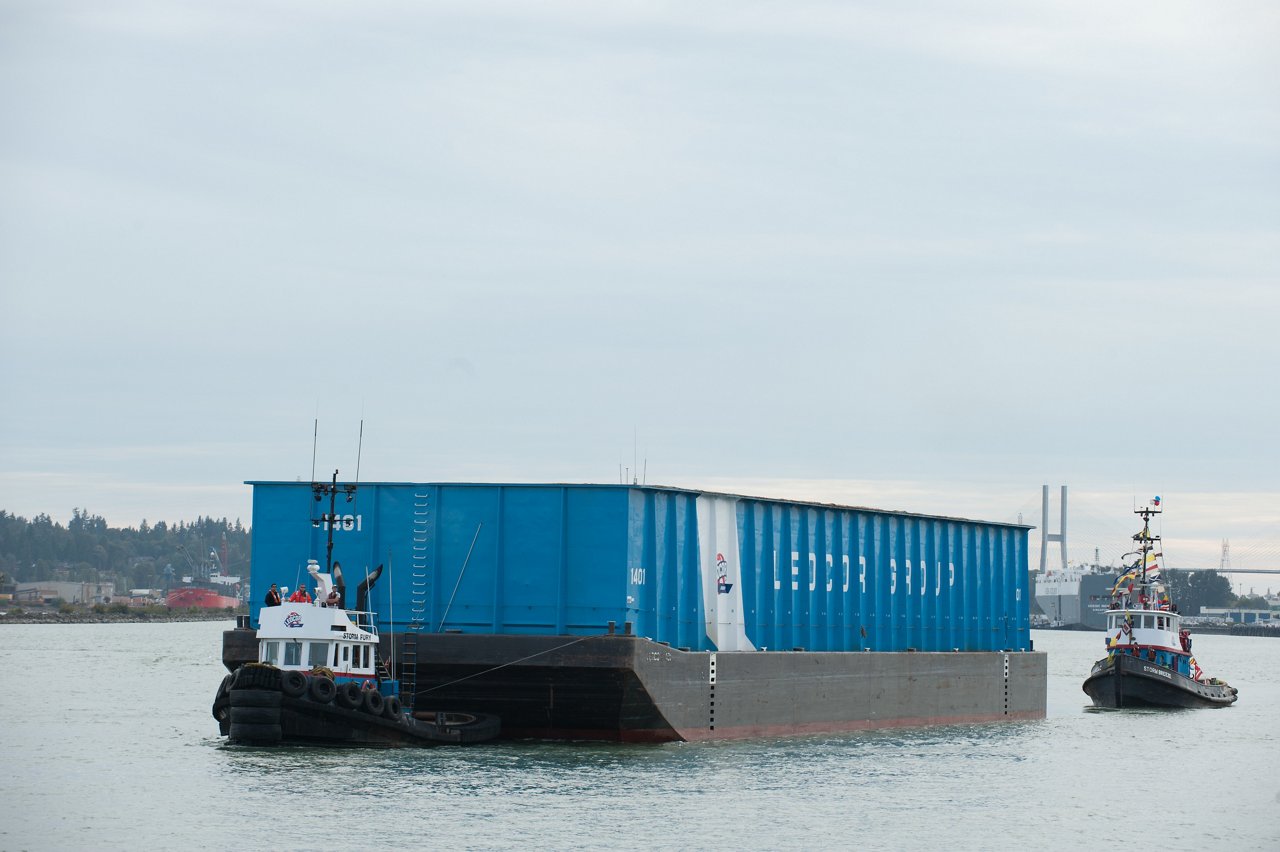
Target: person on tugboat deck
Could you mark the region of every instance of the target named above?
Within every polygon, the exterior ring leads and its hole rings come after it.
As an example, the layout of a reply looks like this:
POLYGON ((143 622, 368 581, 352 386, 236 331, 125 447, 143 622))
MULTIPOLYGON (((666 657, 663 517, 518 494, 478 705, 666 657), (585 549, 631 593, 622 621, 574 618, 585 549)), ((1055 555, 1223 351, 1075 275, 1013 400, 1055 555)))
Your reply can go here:
POLYGON ((282 603, 281 595, 275 583, 272 583, 266 594, 264 602, 265 606, 270 607, 280 606, 282 603))
POLYGON ((311 598, 304 586, 299 586, 289 598, 289 602, 300 603, 311 603, 311 598))
POLYGON ((321 605, 336 608, 341 606, 341 597, 336 589, 331 589, 323 604, 321 605))

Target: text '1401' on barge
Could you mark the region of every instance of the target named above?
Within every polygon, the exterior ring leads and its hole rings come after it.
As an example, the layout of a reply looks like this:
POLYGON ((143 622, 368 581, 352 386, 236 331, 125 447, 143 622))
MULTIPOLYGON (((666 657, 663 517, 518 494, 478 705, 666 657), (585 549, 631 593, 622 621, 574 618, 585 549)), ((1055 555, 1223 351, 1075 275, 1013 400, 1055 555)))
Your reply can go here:
MULTIPOLYGON (((378 613, 378 654, 387 661, 407 711, 488 713, 501 718, 501 736, 643 742, 737 738, 936 724, 1043 719, 1046 706, 1046 655, 1030 650, 1027 526, 639 485, 337 483, 347 501, 321 516, 315 485, 286 482, 253 482, 253 625, 260 623, 261 594, 269 583, 293 581, 309 557, 342 564, 353 582, 380 564, 387 569, 367 608, 378 613)), ((223 657, 231 670, 260 656, 255 630, 247 627, 225 633, 223 657)))

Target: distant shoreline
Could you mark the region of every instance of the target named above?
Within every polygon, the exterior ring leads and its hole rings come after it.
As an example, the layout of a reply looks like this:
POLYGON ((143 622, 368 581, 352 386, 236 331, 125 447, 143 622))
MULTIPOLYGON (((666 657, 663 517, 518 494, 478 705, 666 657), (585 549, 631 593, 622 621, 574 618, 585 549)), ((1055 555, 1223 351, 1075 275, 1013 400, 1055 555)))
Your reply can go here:
POLYGON ((162 623, 224 621, 233 624, 237 613, 220 610, 207 611, 178 611, 167 613, 132 612, 114 613, 75 612, 71 613, 25 611, 21 613, 6 612, 0 616, 0 624, 83 624, 134 623, 162 623))

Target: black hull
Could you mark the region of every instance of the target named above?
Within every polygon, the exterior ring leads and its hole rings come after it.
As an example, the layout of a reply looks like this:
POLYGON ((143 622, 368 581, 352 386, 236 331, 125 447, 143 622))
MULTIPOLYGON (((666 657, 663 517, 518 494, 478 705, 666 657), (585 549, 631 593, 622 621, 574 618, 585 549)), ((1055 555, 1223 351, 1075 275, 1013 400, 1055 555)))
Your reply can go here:
POLYGON ((455 713, 434 715, 429 718, 411 717, 399 711, 398 704, 388 707, 377 701, 376 713, 368 700, 345 707, 330 694, 327 700, 317 697, 309 687, 300 695, 285 694, 280 671, 264 667, 242 667, 225 679, 217 692, 212 710, 223 734, 232 743, 260 746, 289 745, 315 745, 353 747, 421 747, 486 741, 495 738, 501 729, 497 717, 455 713))
MULTIPOLYGON (((416 638, 416 707, 419 711, 480 712, 502 718, 502 737, 625 742, 691 741, 853 731, 879 728, 1043 719, 1046 707, 1046 659, 1044 653, 1016 652, 687 652, 631 635, 568 636, 453 634, 422 634, 416 638)), ((253 630, 236 630, 225 633, 224 660, 231 668, 239 655, 257 654, 253 630)), ((398 667, 405 637, 382 634, 381 656, 398 667)))
POLYGON ((1099 661, 1081 687, 1096 707, 1111 708, 1198 708, 1231 706, 1237 699, 1236 690, 1225 684, 1203 683, 1135 656, 1118 655, 1111 659, 1099 661))

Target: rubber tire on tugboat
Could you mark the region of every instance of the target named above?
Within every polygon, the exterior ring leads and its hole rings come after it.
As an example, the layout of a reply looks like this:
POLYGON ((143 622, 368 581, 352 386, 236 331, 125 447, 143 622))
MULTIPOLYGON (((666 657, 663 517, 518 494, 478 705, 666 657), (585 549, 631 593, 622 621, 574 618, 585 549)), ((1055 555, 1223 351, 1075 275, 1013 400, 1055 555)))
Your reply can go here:
POLYGON ((367 713, 374 716, 382 716, 385 706, 385 700, 381 693, 375 689, 364 690, 362 701, 362 709, 367 713))
POLYGON ((395 695, 385 698, 383 713, 384 716, 393 720, 399 720, 402 716, 403 710, 402 701, 395 695))
POLYGON ((336 703, 341 707, 345 709, 352 710, 356 709, 360 706, 362 701, 361 688, 359 684, 353 681, 349 681, 339 686, 335 698, 336 703))
POLYGON ((282 739, 282 730, 280 724, 232 724, 230 731, 230 739, 249 744, 276 743, 282 739))
POLYGON ((277 708, 281 706, 282 695, 279 691, 260 689, 236 689, 231 691, 230 699, 233 707, 258 707, 277 708))
POLYGON ((248 663, 239 667, 234 674, 234 680, 229 689, 261 689, 280 690, 281 672, 277 668, 255 663, 248 663))
POLYGON ((233 679, 233 675, 227 674, 221 683, 216 693, 211 712, 214 718, 221 723, 226 717, 226 710, 229 705, 230 700, 229 691, 229 685, 233 679))
POLYGON ((281 680, 281 691, 286 695, 293 697, 300 697, 307 691, 307 677, 301 671, 291 670, 283 673, 281 680))
POLYGON ((268 707, 244 707, 232 706, 230 713, 230 719, 232 726, 245 725, 280 725, 280 709, 268 707))
POLYGON ((308 689, 308 694, 313 701, 323 704, 328 704, 332 702, 337 692, 337 687, 335 682, 326 677, 322 676, 318 676, 311 679, 308 689))

